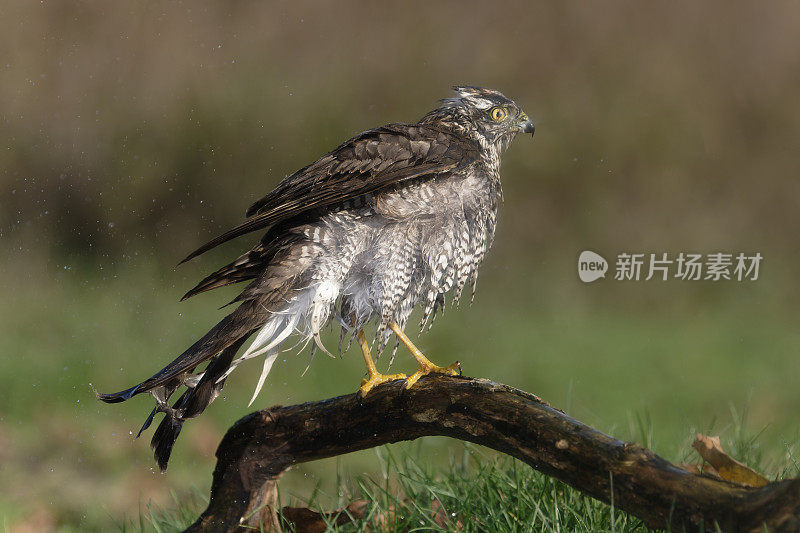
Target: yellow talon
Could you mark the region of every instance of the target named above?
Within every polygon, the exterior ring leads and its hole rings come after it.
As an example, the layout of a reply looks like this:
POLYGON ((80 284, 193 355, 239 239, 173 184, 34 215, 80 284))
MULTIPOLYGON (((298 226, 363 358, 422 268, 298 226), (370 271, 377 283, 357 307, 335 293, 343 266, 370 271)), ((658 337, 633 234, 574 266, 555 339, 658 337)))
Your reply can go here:
POLYGON ((359 390, 363 396, 364 395, 368 394, 371 389, 376 386, 390 381, 406 379, 406 375, 401 373, 399 374, 384 375, 376 372, 375 374, 370 374, 368 379, 363 379, 359 390))
POLYGON ((406 389, 410 388, 423 376, 433 373, 438 373, 450 375, 461 375, 461 365, 458 361, 446 367, 442 367, 432 364, 426 366, 421 364, 419 369, 407 379, 405 387, 406 389))
POLYGON ((450 375, 456 375, 461 374, 461 367, 458 361, 446 367, 441 367, 436 365, 426 358, 422 352, 415 346, 405 334, 396 322, 390 322, 389 327, 412 354, 419 364, 419 370, 406 380, 406 389, 411 387, 423 376, 433 373, 438 373, 450 375))
POLYGON ((364 335, 363 330, 358 330, 357 336, 367 368, 368 378, 363 380, 359 389, 362 395, 368 394, 371 389, 376 386, 391 381, 405 379, 406 374, 398 374, 384 375, 379 373, 371 357, 369 346, 364 335))
POLYGON ((358 330, 356 335, 366 364, 368 377, 361 382, 360 391, 362 395, 368 394, 375 386, 395 380, 406 379, 405 389, 411 388, 421 377, 433 373, 437 373, 449 375, 461 375, 461 367, 459 361, 443 368, 436 365, 426 358, 404 333, 396 322, 390 322, 388 326, 408 349, 419 364, 419 369, 409 377, 402 373, 387 375, 379 373, 371 356, 369 346, 365 337, 363 330, 358 330))

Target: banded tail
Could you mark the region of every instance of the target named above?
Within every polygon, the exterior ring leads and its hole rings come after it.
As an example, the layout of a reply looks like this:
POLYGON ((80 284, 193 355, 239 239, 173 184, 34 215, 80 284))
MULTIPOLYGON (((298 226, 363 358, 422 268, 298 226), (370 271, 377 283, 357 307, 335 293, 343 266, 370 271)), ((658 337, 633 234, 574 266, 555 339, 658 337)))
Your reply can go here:
POLYGON ((109 394, 98 393, 97 398, 110 404, 125 401, 138 394, 150 392, 156 400, 156 404, 136 437, 149 427, 158 411, 166 415, 152 437, 151 446, 155 451, 155 458, 162 472, 166 470, 171 450, 185 420, 199 416, 219 394, 224 385, 226 373, 233 363, 233 357, 245 341, 258 327, 267 322, 272 314, 266 308, 263 301, 247 301, 223 319, 207 333, 172 362, 150 378, 129 389, 109 394), (171 407, 168 402, 171 396, 182 386, 188 388, 171 407), (209 365, 202 372, 192 373, 199 365, 210 359, 209 365))
POLYGON ((308 316, 315 296, 315 287, 308 287, 307 266, 300 261, 303 251, 300 235, 290 232, 270 240, 269 244, 259 243, 249 252, 207 277, 185 295, 183 299, 211 289, 256 278, 232 303, 239 302, 239 306, 173 361, 150 378, 128 389, 108 394, 97 394, 98 399, 108 403, 123 402, 138 394, 149 393, 156 399, 156 405, 138 433, 137 437, 151 425, 156 414, 162 411, 166 415, 153 435, 151 446, 155 451, 155 458, 162 472, 166 470, 171 451, 185 420, 199 416, 220 393, 229 374, 242 361, 266 353, 264 368, 256 392, 260 389, 276 357, 279 346, 295 330, 302 318, 308 316), (255 332, 261 330, 249 348, 237 359, 233 358, 251 334, 255 332), (173 404, 169 404, 170 397, 182 387, 187 388, 173 404), (204 370, 196 371, 197 367, 209 360, 204 370))
POLYGON ((97 394, 98 399, 110 404, 125 401, 138 394, 149 392, 155 398, 156 404, 137 435, 148 429, 157 413, 164 412, 165 416, 154 433, 151 443, 157 463, 162 472, 166 470, 171 451, 185 421, 200 415, 220 393, 228 376, 241 362, 261 355, 265 357, 263 368, 250 404, 254 401, 263 385, 282 344, 293 332, 298 331, 326 352, 319 336, 320 330, 327 322, 339 292, 338 285, 327 283, 303 285, 296 278, 293 283, 286 283, 281 289, 245 301, 175 360, 150 378, 131 388, 113 394, 97 394), (250 335, 261 329, 247 350, 237 358, 233 358, 250 335), (169 398, 181 387, 187 388, 170 407, 169 398), (203 371, 194 372, 204 361, 210 361, 203 371))

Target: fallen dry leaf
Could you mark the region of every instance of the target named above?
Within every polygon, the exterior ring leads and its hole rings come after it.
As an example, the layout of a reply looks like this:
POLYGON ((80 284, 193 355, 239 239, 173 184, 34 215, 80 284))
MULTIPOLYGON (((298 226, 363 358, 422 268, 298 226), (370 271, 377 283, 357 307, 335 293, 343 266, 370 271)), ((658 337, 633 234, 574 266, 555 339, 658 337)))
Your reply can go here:
POLYGON ((698 434, 692 445, 698 452, 704 460, 708 462, 717 472, 722 479, 735 483, 755 487, 761 487, 769 484, 769 480, 740 462, 735 460, 726 453, 722 449, 719 437, 711 437, 700 434, 698 434))
POLYGON ((285 520, 292 523, 293 529, 296 533, 322 533, 328 530, 328 524, 333 523, 338 526, 350 523, 354 518, 359 519, 365 516, 368 504, 367 500, 360 499, 354 501, 347 506, 328 513, 320 513, 309 508, 291 507, 284 507, 282 510, 282 515, 285 520))
POLYGON ((718 472, 715 470, 713 466, 706 462, 702 462, 700 463, 679 463, 675 464, 678 468, 697 475, 703 475, 716 478, 717 479, 722 479, 718 472))

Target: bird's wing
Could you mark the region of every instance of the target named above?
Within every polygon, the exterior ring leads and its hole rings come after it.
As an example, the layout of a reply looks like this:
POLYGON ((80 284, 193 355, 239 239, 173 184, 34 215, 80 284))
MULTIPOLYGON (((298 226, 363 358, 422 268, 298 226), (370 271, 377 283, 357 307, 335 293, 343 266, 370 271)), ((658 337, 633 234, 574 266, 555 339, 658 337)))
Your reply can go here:
MULTIPOLYGON (((232 262, 209 275, 202 280, 182 297, 182 301, 200 293, 224 286, 249 280, 257 277, 269 263, 276 253, 302 239, 303 233, 295 230, 286 231, 286 228, 279 224, 272 226, 264 237, 250 250, 232 262)), ((227 305, 231 304, 247 297, 244 292, 227 305)))
POLYGON ((247 211, 248 220, 213 239, 190 254, 182 262, 187 261, 227 241, 250 232, 259 230, 308 211, 335 207, 345 202, 411 179, 436 176, 453 170, 477 158, 479 147, 475 143, 434 127, 423 125, 390 124, 361 134, 344 143, 312 164, 303 168, 286 178, 270 193, 253 204, 247 211))

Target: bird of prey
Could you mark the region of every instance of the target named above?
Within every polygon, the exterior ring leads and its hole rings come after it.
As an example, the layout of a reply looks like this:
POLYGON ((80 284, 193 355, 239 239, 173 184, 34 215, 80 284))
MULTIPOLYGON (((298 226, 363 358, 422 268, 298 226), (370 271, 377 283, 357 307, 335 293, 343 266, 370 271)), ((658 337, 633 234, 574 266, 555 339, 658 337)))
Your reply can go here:
POLYGON ((296 331, 313 351, 318 347, 330 355, 320 339, 320 330, 333 319, 340 323, 343 337, 357 338, 368 370, 359 390, 365 395, 378 384, 403 378, 408 388, 428 373, 457 373, 458 363, 441 368, 428 360, 403 332, 410 314, 417 304, 424 306, 421 330, 443 305, 448 292, 457 301, 468 283, 474 289, 479 266, 494 237, 498 204, 501 199, 500 156, 519 132, 534 134, 534 125, 516 103, 497 91, 471 86, 455 86, 456 96, 445 100, 415 124, 393 123, 363 132, 283 180, 275 189, 247 209, 247 220, 195 250, 183 262, 193 258, 229 240, 264 228, 267 232, 252 249, 204 279, 183 298, 245 280, 251 282, 233 302, 239 306, 166 367, 134 387, 112 394, 97 394, 100 400, 114 404, 149 391, 157 403, 138 434, 148 428, 157 412, 166 413, 151 441, 158 465, 164 472, 174 443, 185 420, 198 416, 218 396, 229 374, 244 360, 264 355, 264 367, 253 396, 254 400, 284 342, 296 331), (408 348, 420 367, 413 375, 382 375, 376 368, 363 327, 372 322, 378 326, 372 347, 380 355, 393 335, 408 348), (238 359, 236 353, 253 333, 256 337, 238 359), (179 388, 186 389, 172 406, 167 402, 179 388), (196 368, 206 361, 210 361, 202 371, 196 368))

